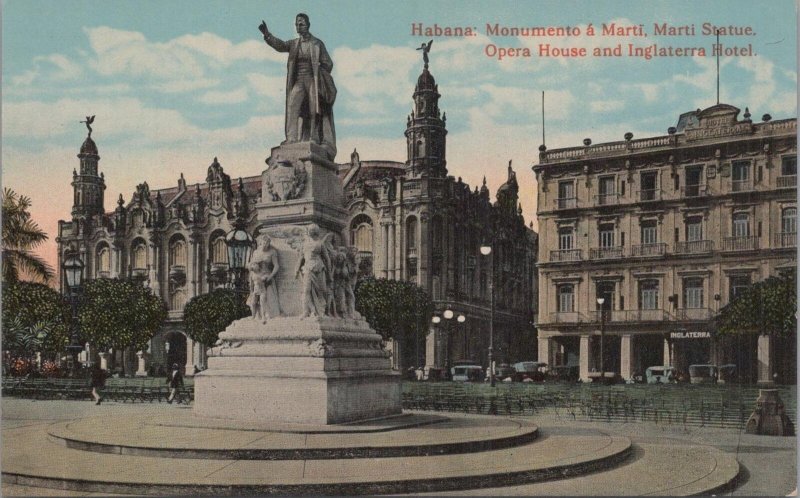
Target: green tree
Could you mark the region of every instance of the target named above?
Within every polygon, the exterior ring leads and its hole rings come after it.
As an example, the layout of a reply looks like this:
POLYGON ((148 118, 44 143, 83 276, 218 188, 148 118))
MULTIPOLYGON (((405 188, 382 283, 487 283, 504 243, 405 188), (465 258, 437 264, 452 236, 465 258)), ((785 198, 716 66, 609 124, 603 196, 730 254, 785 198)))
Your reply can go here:
POLYGON ((797 304, 796 285, 796 271, 792 271, 779 277, 774 276, 754 284, 721 309, 716 319, 717 333, 722 336, 749 333, 769 334, 775 337, 788 337, 796 333, 797 324, 796 319, 797 304))
POLYGON ((19 281, 4 285, 2 295, 3 349, 23 357, 25 351, 29 356, 38 351, 42 351, 58 353, 63 352, 68 343, 71 320, 71 309, 66 300, 56 291, 45 285, 37 283, 19 281))
POLYGON ((226 289, 217 289, 209 293, 197 296, 191 299, 184 308, 184 321, 187 334, 194 340, 208 347, 212 346, 218 340, 218 334, 226 329, 233 321, 250 315, 250 309, 236 292, 226 289))
POLYGON ((413 344, 417 341, 424 341, 434 309, 433 304, 428 294, 422 288, 411 282, 385 279, 367 278, 359 281, 356 290, 356 309, 367 321, 384 339, 393 339, 402 344, 413 344))
POLYGON ((2 195, 2 278, 5 283, 12 283, 18 281, 21 273, 26 275, 35 281, 47 283, 54 277, 54 271, 50 265, 31 251, 47 240, 48 236, 31 218, 29 210, 32 204, 30 198, 18 194, 9 188, 5 188, 2 195))
POLYGON ((150 289, 135 281, 115 279, 98 279, 87 282, 84 286, 78 315, 82 338, 102 350, 110 348, 121 349, 132 347, 136 350, 146 349, 148 342, 161 327, 167 316, 166 306, 162 299, 154 295, 150 289))

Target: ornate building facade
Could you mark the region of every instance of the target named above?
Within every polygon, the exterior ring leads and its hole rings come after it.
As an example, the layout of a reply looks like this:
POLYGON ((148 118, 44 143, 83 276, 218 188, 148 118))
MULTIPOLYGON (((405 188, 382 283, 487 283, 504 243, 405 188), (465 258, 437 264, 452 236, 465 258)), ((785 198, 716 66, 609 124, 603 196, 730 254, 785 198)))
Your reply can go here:
POLYGON ((623 141, 592 145, 588 138, 582 147, 548 150, 542 146, 538 165, 532 167, 538 179, 539 255, 539 359, 553 365, 579 365, 580 377, 587 381, 592 371, 614 371, 626 379, 643 374, 648 366, 671 365, 685 373, 692 364, 735 364, 745 380, 769 382, 777 372, 784 381, 794 377, 794 344, 776 344, 768 335, 748 335, 734 340, 716 337, 713 318, 740 291, 755 282, 796 267, 797 220, 796 119, 772 120, 768 114, 754 124, 747 109, 739 120, 740 109, 722 103, 712 107, 683 114, 665 136, 635 139, 628 133, 623 141), (600 365, 600 318, 604 318, 605 364, 600 365), (606 316, 601 317, 598 298, 602 298, 606 316))
MULTIPOLYGON (((416 282, 430 293, 439 314, 448 308, 467 317, 461 325, 443 323, 430 329, 425 341, 411 338, 392 347, 397 368, 413 366, 444 367, 451 359, 473 359, 487 365, 490 316, 494 316, 494 351, 499 362, 535 358, 537 345, 535 335, 537 234, 523 221, 516 176, 509 162, 507 180, 497 191, 497 201, 492 203, 486 182, 473 190, 459 178, 449 177, 446 165, 446 115, 440 112, 438 86, 426 64, 413 93, 414 107, 406 122, 407 161, 362 161, 354 150, 349 163, 339 164, 339 175, 345 190, 349 221, 343 237, 357 249, 361 275, 416 282), (493 246, 492 258, 481 257, 480 246, 488 244, 493 246), (495 309, 492 315, 490 296, 493 288, 495 309)), ((89 136, 80 149, 80 175, 76 170, 72 184, 75 194, 71 220, 59 222, 59 265, 68 249, 78 250, 86 266, 87 278, 133 278, 148 286, 168 304, 169 318, 162 331, 151 340, 149 352, 138 352, 138 366, 133 352, 116 352, 116 358, 141 375, 155 372, 174 362, 185 364, 187 373, 204 363, 204 349, 187 337, 183 328, 183 306, 193 297, 229 283, 225 238, 237 216, 245 219, 251 234, 258 229, 255 210, 265 192, 263 174, 232 180, 216 158, 208 168, 204 184, 187 185, 182 173, 175 187, 151 190, 146 182, 141 183, 127 203, 120 194, 115 211, 106 213, 103 200, 104 176, 97 171, 100 158, 96 144, 89 136)))

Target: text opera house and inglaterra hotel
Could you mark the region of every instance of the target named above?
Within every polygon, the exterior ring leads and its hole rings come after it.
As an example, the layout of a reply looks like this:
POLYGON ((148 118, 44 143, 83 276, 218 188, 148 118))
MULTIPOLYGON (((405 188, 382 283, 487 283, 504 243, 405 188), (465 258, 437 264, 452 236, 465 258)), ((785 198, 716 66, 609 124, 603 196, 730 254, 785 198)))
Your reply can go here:
POLYGON ((753 283, 796 267, 797 213, 796 119, 773 120, 766 114, 759 123, 732 105, 718 104, 706 109, 684 113, 665 136, 635 138, 629 133, 619 142, 593 144, 587 137, 583 146, 541 151, 538 165, 533 167, 538 182, 539 276, 538 356, 550 365, 578 365, 582 380, 601 370, 599 347, 601 320, 599 298, 603 298, 605 367, 626 379, 643 374, 648 366, 671 365, 685 373, 692 364, 735 364, 748 381, 795 378, 795 339, 781 343, 767 335, 752 334, 733 339, 715 336, 713 316, 739 292, 753 283))
MULTIPOLYGON (((446 115, 440 109, 438 87, 426 63, 413 92, 413 108, 406 120, 407 161, 362 160, 354 150, 349 161, 338 165, 350 219, 341 236, 357 249, 360 274, 412 282, 422 286, 432 297, 438 315, 448 308, 466 321, 432 325, 427 337, 393 344, 394 366, 400 368, 424 366, 442 368, 455 359, 469 358, 487 365, 490 316, 494 315, 494 352, 498 361, 530 360, 535 356, 536 234, 523 219, 516 176, 509 163, 506 182, 497 189, 497 202, 492 202, 487 184, 473 188, 448 173, 446 158, 446 115), (492 258, 481 256, 480 247, 485 244, 493 245, 492 258), (495 308, 492 314, 490 294, 493 279, 495 308)), ((216 157, 207 169, 204 182, 191 184, 181 174, 175 187, 152 189, 143 181, 127 202, 120 193, 115 211, 106 212, 104 205, 105 180, 98 168, 100 158, 97 145, 89 136, 80 148, 80 168, 73 173, 74 202, 70 221, 59 221, 59 266, 68 248, 77 249, 86 266, 87 278, 129 278, 138 279, 166 301, 170 315, 163 329, 150 342, 149 351, 116 351, 112 358, 129 373, 153 374, 176 362, 184 366, 188 374, 205 363, 205 349, 187 337, 183 325, 183 307, 192 298, 230 283, 225 238, 238 215, 246 219, 246 230, 253 235, 259 230, 255 207, 271 194, 271 186, 259 175, 232 179, 216 157)))

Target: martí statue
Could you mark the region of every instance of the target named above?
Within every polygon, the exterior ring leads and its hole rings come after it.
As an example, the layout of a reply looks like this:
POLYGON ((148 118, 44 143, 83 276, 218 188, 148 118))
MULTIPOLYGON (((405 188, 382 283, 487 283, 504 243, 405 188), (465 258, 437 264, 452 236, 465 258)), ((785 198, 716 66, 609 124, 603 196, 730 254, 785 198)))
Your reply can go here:
POLYGON ((259 27, 266 43, 278 52, 288 52, 286 95, 285 127, 286 139, 284 143, 290 143, 310 141, 322 145, 326 150, 331 161, 335 157, 336 151, 333 106, 336 95, 336 88, 331 74, 333 63, 322 41, 316 38, 309 32, 310 22, 306 14, 301 13, 296 16, 295 25, 299 38, 286 41, 281 40, 272 35, 263 20, 259 27))

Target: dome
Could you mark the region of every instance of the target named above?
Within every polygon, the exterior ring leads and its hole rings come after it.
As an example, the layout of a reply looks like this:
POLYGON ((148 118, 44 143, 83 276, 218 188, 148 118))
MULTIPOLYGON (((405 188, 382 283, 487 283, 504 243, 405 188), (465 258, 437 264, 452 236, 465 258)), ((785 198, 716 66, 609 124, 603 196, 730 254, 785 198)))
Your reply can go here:
POLYGON ((428 90, 435 90, 436 83, 431 73, 425 68, 418 78, 416 89, 417 91, 428 90))
POLYGON ((98 151, 97 147, 95 143, 91 138, 92 137, 87 137, 80 149, 80 154, 87 154, 98 155, 98 151))

